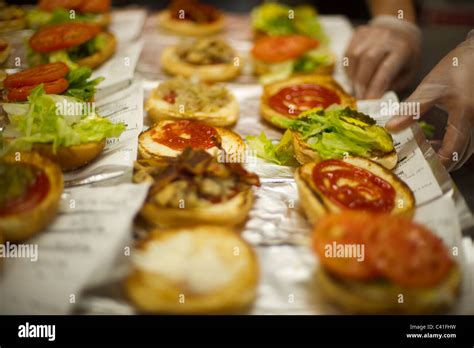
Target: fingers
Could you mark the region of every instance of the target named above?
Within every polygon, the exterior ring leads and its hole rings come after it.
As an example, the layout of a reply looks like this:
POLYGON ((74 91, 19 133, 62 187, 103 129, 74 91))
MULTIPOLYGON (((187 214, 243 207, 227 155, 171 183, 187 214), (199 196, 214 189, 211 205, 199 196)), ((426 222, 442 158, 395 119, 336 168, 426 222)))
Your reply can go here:
POLYGON ((356 98, 362 98, 365 96, 367 87, 370 81, 377 71, 388 52, 383 46, 377 46, 365 51, 362 56, 354 79, 354 83, 357 87, 355 91, 356 91, 356 98))
POLYGON ((379 98, 388 90, 390 86, 402 69, 405 63, 406 59, 406 52, 398 50, 393 50, 383 61, 378 67, 377 71, 370 83, 365 94, 365 98, 370 99, 379 98))
POLYGON ((453 124, 448 121, 448 125, 446 129, 446 132, 443 138, 442 146, 437 153, 441 161, 448 171, 453 169, 457 164, 458 162, 462 160, 469 144, 469 135, 466 133, 465 128, 460 128, 453 124))
POLYGON ((366 48, 371 42, 367 40, 370 29, 366 26, 361 26, 357 28, 357 29, 346 51, 346 56, 348 59, 348 64, 346 67, 346 72, 348 76, 353 81, 356 75, 356 74, 360 59, 362 55, 366 48))
POLYGON ((443 96, 442 89, 437 88, 434 86, 424 82, 422 82, 414 92, 403 102, 410 107, 405 109, 412 110, 411 114, 398 115, 391 118, 385 125, 386 129, 391 132, 398 132, 408 127, 416 120, 423 115, 430 109, 435 106, 438 101, 443 96), (414 109, 417 114, 413 113, 414 109))

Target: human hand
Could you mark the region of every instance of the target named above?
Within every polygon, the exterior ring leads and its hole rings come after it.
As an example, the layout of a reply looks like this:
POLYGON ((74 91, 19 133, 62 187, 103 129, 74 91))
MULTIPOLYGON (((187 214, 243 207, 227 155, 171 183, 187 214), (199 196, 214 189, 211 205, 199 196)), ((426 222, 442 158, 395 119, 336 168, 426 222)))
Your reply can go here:
POLYGON ((346 71, 353 84, 356 97, 360 99, 371 99, 380 98, 387 90, 392 89, 398 90, 406 87, 413 78, 419 64, 421 48, 421 34, 417 26, 393 16, 378 16, 367 25, 359 27, 354 34, 345 54, 349 58, 346 71))
MULTIPOLYGON (((465 41, 458 46, 442 59, 424 79, 418 87, 403 103, 419 103, 420 116, 424 114, 430 109, 435 106, 439 107, 448 113, 447 127, 441 145, 437 153, 445 167, 449 170, 454 170, 459 168, 467 161, 474 151, 474 94, 473 90, 474 72, 474 29, 465 41)), ((388 131, 398 131, 407 127, 414 121, 413 115, 401 115, 393 117, 386 125, 388 131)))

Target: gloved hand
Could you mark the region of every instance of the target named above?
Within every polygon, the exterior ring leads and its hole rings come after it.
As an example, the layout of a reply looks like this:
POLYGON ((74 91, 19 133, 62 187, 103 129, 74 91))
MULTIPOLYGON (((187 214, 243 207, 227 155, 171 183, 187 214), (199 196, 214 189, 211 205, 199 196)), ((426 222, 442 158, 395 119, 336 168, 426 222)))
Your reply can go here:
MULTIPOLYGON (((442 162, 448 170, 458 169, 467 161, 474 151, 474 44, 474 29, 469 34, 467 39, 444 57, 424 79, 414 92, 404 101, 420 103, 420 116, 436 105, 448 113, 447 127, 441 146, 437 152, 442 162)), ((414 121, 412 115, 398 116, 393 117, 386 125, 388 131, 397 131, 407 127, 414 121)))
POLYGON ((417 26, 409 22, 398 19, 393 16, 384 15, 375 17, 367 26, 362 26, 357 29, 346 51, 346 55, 349 59, 346 71, 353 84, 355 95, 358 99, 370 99, 379 98, 389 89, 399 90, 407 86, 414 76, 419 64, 421 48, 421 33, 417 26))

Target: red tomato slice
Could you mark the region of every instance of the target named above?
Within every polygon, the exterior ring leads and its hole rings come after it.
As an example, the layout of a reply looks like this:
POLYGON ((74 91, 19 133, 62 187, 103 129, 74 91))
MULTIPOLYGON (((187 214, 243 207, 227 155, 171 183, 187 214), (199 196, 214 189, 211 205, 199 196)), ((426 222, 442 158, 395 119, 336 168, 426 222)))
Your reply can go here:
POLYGON ((52 63, 41 65, 25 70, 9 76, 4 80, 4 88, 17 88, 27 86, 35 86, 41 83, 45 83, 57 80, 66 76, 69 71, 67 65, 61 62, 52 63))
POLYGON ((317 224, 313 233, 313 247, 319 257, 320 262, 326 269, 335 274, 340 276, 358 280, 369 280, 377 277, 378 273, 368 261, 366 255, 366 250, 364 234, 368 228, 374 228, 376 219, 373 214, 357 212, 348 212, 343 214, 339 214, 329 215, 325 217, 317 224))
POLYGON ((110 10, 111 2, 110 0, 84 0, 80 7, 80 11, 84 13, 104 13, 109 11, 110 10))
POLYGON ((98 25, 82 23, 64 23, 62 24, 52 25, 40 30, 31 37, 29 41, 30 47, 34 50, 41 53, 46 53, 63 49, 66 49, 77 46, 90 40, 100 33, 101 29, 98 25))
POLYGON ((369 260, 380 273, 395 283, 407 287, 427 287, 436 285, 445 278, 451 267, 452 263, 450 256, 442 241, 423 226, 412 222, 409 218, 384 215, 380 219, 379 227, 366 235, 366 241, 369 260))
POLYGON ((268 36, 261 39, 256 42, 252 50, 253 57, 259 60, 270 63, 276 63, 281 62, 299 57, 309 50, 313 49, 319 45, 319 41, 309 37, 301 35, 287 35, 285 36, 268 36))
POLYGON ((51 12, 57 8, 62 8, 67 9, 78 10, 83 2, 83 0, 40 0, 38 6, 41 10, 49 12, 51 12))
MULTIPOLYGON (((13 88, 8 90, 7 99, 13 102, 22 101, 26 101, 31 92, 36 86, 25 86, 18 88, 13 88)), ((50 82, 44 84, 44 89, 47 94, 60 94, 67 90, 69 84, 67 80, 63 78, 50 82)))

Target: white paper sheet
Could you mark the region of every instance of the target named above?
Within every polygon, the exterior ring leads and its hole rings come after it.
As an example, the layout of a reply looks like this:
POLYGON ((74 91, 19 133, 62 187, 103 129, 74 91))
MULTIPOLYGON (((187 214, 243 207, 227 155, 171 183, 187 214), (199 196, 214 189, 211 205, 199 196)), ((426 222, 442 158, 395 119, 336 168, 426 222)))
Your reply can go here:
POLYGON ((128 257, 125 248, 131 246, 131 235, 132 219, 142 204, 148 189, 147 185, 126 184, 107 188, 77 188, 65 191, 62 198, 60 212, 54 222, 40 235, 25 242, 28 245, 38 245, 38 259, 35 263, 25 258, 5 258, 4 272, 0 282, 1 295, 0 314, 68 314, 80 300, 81 292, 86 286, 101 280, 110 272, 118 256, 128 257))
POLYGON ((65 180, 68 181, 86 177, 91 174, 106 173, 113 171, 125 171, 133 167, 133 163, 137 156, 137 138, 143 127, 143 88, 141 82, 134 82, 131 86, 117 93, 101 99, 97 101, 97 110, 101 116, 109 118, 113 122, 124 122, 127 126, 126 131, 118 138, 112 138, 107 140, 107 144, 102 154, 93 162, 85 167, 75 171, 65 174, 65 180))

